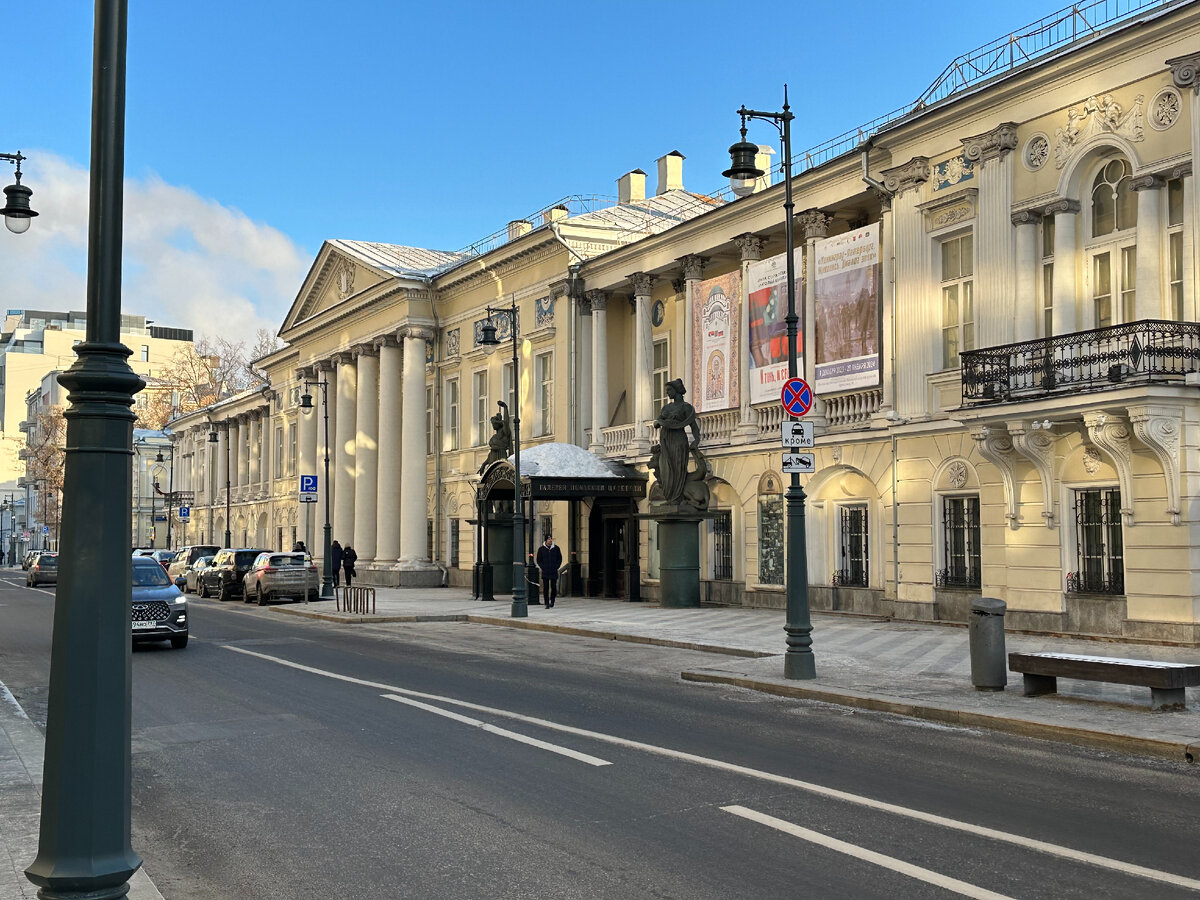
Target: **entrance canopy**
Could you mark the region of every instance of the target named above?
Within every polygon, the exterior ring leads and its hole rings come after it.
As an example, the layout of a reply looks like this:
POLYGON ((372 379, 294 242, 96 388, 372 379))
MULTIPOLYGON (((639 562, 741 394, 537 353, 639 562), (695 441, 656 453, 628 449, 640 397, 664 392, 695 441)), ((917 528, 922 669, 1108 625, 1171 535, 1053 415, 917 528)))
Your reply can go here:
MULTIPOLYGON (((601 458, 576 445, 563 443, 549 443, 534 446, 521 451, 522 493, 532 500, 577 500, 589 498, 606 498, 639 500, 646 496, 648 476, 625 464, 601 458)), ((479 495, 480 501, 511 498, 515 471, 513 457, 490 464, 482 471, 479 495)))

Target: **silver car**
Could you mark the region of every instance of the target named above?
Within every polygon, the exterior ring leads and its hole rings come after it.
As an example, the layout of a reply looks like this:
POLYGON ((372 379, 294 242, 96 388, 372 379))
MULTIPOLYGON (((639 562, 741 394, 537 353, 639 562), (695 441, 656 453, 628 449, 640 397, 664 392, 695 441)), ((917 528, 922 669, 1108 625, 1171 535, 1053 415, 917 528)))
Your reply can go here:
POLYGON ((244 577, 244 602, 257 601, 258 605, 264 606, 273 598, 289 597, 298 600, 314 601, 317 597, 319 583, 316 568, 310 555, 303 552, 263 552, 257 556, 250 570, 244 577))
POLYGON ((186 593, 195 593, 198 589, 198 581, 201 574, 211 564, 214 555, 203 555, 185 567, 180 578, 184 580, 184 585, 179 585, 179 579, 174 580, 177 586, 181 586, 186 593))
POLYGON ((27 586, 33 587, 42 584, 56 584, 57 579, 58 557, 57 552, 41 552, 36 555, 27 571, 27 586))

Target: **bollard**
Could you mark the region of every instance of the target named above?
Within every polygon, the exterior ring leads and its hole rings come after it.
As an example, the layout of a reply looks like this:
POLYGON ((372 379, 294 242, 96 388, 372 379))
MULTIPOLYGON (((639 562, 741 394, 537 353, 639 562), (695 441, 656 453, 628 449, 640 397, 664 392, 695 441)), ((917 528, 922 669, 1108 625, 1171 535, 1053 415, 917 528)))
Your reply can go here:
POLYGON ((984 597, 972 602, 968 630, 972 681, 977 691, 1003 691, 1007 683, 1007 662, 1005 650, 1004 619, 1007 605, 1002 599, 984 597))

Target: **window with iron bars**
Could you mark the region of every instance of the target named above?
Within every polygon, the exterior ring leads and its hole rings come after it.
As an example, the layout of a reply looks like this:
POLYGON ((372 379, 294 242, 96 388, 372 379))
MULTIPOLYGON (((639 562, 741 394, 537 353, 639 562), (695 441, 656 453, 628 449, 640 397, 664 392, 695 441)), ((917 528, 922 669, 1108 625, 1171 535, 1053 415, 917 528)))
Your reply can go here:
POLYGON ((1068 593, 1124 594, 1122 521, 1121 523, 1121 496, 1118 488, 1074 491, 1074 506, 1076 533, 1076 571, 1067 574, 1066 587, 1068 593))
POLYGON ((450 521, 449 546, 449 566, 456 569, 459 565, 460 541, 460 520, 453 517, 450 521))
POLYGON ((974 496, 943 497, 944 561, 945 567, 936 573, 936 586, 978 588, 981 584, 979 498, 974 496))
POLYGON ((868 510, 865 505, 848 505, 840 507, 840 568, 833 574, 833 584, 840 586, 869 587, 869 553, 868 510))
POLYGON ((733 576, 732 529, 732 517, 730 511, 719 511, 712 520, 713 524, 714 547, 713 580, 731 580, 733 576))

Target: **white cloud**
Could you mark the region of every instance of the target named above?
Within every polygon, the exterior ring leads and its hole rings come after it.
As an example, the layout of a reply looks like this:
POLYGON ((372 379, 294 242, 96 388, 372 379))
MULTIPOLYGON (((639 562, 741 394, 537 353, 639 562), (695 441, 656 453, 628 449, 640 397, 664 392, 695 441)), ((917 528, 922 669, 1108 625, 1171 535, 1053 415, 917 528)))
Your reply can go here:
MULTIPOLYGON (((145 179, 125 178, 122 312, 145 315, 161 325, 194 329, 198 336, 221 336, 251 343, 258 328, 277 331, 312 261, 285 234, 268 225, 254 222, 237 209, 168 183, 153 175, 145 179)), ((87 221, 89 178, 87 169, 53 154, 37 151, 24 166, 23 182, 34 190, 31 204, 40 213, 27 233, 17 236, 0 229, 0 301, 6 308, 86 309, 87 221)))

